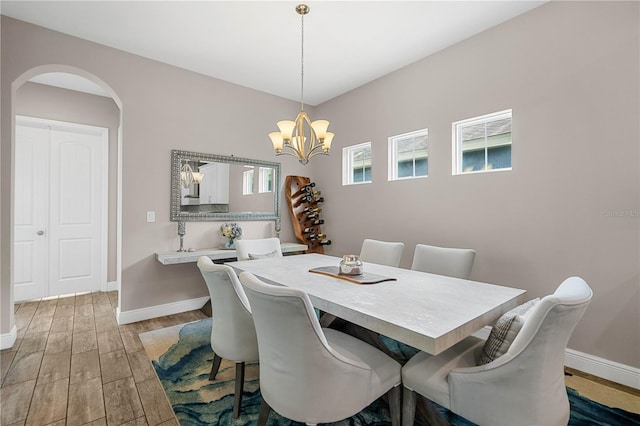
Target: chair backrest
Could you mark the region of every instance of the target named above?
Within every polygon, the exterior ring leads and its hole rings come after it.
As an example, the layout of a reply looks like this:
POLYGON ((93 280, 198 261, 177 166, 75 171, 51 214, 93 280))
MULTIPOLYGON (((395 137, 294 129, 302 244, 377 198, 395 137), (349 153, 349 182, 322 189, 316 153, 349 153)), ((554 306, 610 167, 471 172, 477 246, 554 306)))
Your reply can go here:
POLYGON ((251 305, 258 337, 260 364, 260 388, 263 399, 278 413, 290 419, 305 423, 325 423, 328 415, 335 416, 336 420, 351 416, 353 412, 340 390, 348 389, 351 400, 354 395, 365 408, 370 402, 368 398, 371 370, 368 366, 356 360, 347 358, 331 348, 320 325, 308 295, 300 290, 267 284, 246 271, 239 276, 251 305))
POLYGON ((524 324, 506 353, 488 364, 475 368, 454 370, 448 375, 451 389, 451 409, 478 424, 564 424, 568 422, 570 409, 564 379, 564 360, 567 343, 574 329, 590 303, 593 294, 591 289, 584 280, 578 277, 570 277, 563 282, 552 295, 545 296, 527 313, 524 324), (498 405, 500 413, 496 414, 498 405))
POLYGON ((237 258, 239 261, 244 260, 250 260, 268 257, 283 257, 279 238, 273 237, 274 238, 254 239, 240 239, 235 241, 236 253, 237 258))
POLYGON ((421 244, 417 244, 414 253, 413 262, 411 268, 413 270, 465 279, 470 276, 474 261, 476 252, 472 249, 451 248, 447 248, 421 244))
POLYGON ((216 354, 223 358, 237 362, 258 361, 257 341, 255 327, 248 300, 234 270, 226 265, 214 264, 209 257, 203 256, 198 259, 197 265, 206 283, 210 295, 212 307, 212 327, 211 342, 212 348, 216 354))
POLYGON ((360 254, 360 258, 363 262, 367 262, 385 265, 389 266, 398 267, 401 259, 404 247, 404 243, 400 242, 389 242, 370 239, 365 239, 363 242, 360 254))

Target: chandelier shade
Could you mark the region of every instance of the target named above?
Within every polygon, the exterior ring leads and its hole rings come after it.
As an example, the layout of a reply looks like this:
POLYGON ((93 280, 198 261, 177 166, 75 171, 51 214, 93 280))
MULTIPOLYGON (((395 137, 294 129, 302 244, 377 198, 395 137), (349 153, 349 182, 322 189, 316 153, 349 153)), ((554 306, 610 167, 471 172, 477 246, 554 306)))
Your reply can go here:
POLYGON ((282 120, 276 123, 279 131, 270 133, 269 136, 272 142, 276 155, 291 155, 297 157, 300 163, 307 164, 312 157, 319 154, 327 155, 329 153, 334 134, 327 131, 330 122, 326 120, 317 120, 312 122, 304 109, 304 15, 308 14, 310 9, 307 5, 301 4, 296 7, 296 12, 301 15, 301 110, 294 121, 288 120, 282 120))

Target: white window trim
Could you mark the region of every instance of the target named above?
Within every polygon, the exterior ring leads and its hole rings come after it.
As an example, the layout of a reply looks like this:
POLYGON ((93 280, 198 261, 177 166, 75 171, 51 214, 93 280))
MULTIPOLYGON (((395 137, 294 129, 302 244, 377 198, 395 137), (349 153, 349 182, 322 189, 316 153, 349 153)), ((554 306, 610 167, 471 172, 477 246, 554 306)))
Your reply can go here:
POLYGON ((352 165, 350 160, 351 156, 350 153, 357 150, 368 146, 372 150, 372 145, 370 141, 359 144, 348 146, 343 148, 342 163, 342 182, 343 186, 350 185, 370 184, 373 181, 352 182, 352 165))
POLYGON ((416 176, 398 177, 397 174, 396 141, 408 137, 413 137, 423 135, 427 137, 427 162, 428 160, 428 128, 423 129, 389 137, 388 140, 388 181, 399 181, 403 180, 427 178, 428 174, 424 176, 416 176))
MULTIPOLYGON (((461 120, 452 123, 452 175, 470 175, 483 173, 487 173, 507 171, 511 171, 513 167, 505 168, 481 170, 465 172, 461 170, 462 164, 462 151, 458 141, 458 126, 463 125, 471 125, 483 123, 487 121, 499 120, 507 117, 513 119, 512 109, 509 109, 497 112, 475 117, 469 119, 461 120)), ((512 142, 510 145, 513 146, 512 142)))
POLYGON ((269 180, 268 178, 269 172, 273 173, 273 168, 267 167, 259 167, 259 187, 258 192, 261 193, 268 193, 273 192, 267 188, 267 184, 269 180))
POLYGON ((243 171, 243 195, 252 195, 254 194, 254 190, 253 181, 255 177, 255 170, 254 168, 250 166, 250 169, 243 171))

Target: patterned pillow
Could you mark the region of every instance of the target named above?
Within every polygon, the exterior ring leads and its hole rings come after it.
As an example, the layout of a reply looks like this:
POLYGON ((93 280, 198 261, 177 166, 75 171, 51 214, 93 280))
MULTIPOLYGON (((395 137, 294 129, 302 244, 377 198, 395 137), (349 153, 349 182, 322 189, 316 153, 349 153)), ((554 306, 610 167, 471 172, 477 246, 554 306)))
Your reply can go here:
POLYGON ((525 316, 527 312, 531 312, 532 308, 540 301, 538 297, 522 304, 502 315, 493 326, 489 336, 483 347, 478 360, 477 365, 484 365, 496 359, 506 353, 520 330, 524 324, 526 318, 525 316))
POLYGON ((248 253, 248 256, 250 260, 269 258, 277 257, 277 249, 273 251, 268 253, 260 254, 256 254, 248 253))

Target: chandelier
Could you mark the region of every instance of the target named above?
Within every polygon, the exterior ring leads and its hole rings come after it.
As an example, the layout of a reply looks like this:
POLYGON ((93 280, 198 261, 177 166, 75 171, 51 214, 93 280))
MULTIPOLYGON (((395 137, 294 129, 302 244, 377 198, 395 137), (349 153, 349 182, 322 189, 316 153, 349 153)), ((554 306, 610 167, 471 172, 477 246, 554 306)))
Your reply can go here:
POLYGON ((181 182, 184 188, 188 188, 191 184, 196 183, 201 183, 203 178, 203 173, 199 172, 195 172, 191 166, 191 165, 185 162, 181 169, 181 182))
POLYGON ((301 110, 294 121, 288 120, 279 121, 277 125, 280 131, 269 133, 276 155, 281 155, 285 154, 297 157, 301 164, 307 164, 310 158, 316 155, 321 154, 328 155, 334 134, 327 131, 329 124, 328 120, 317 120, 312 122, 304 110, 304 15, 308 14, 310 9, 306 4, 301 4, 296 7, 296 11, 301 17, 301 110))

